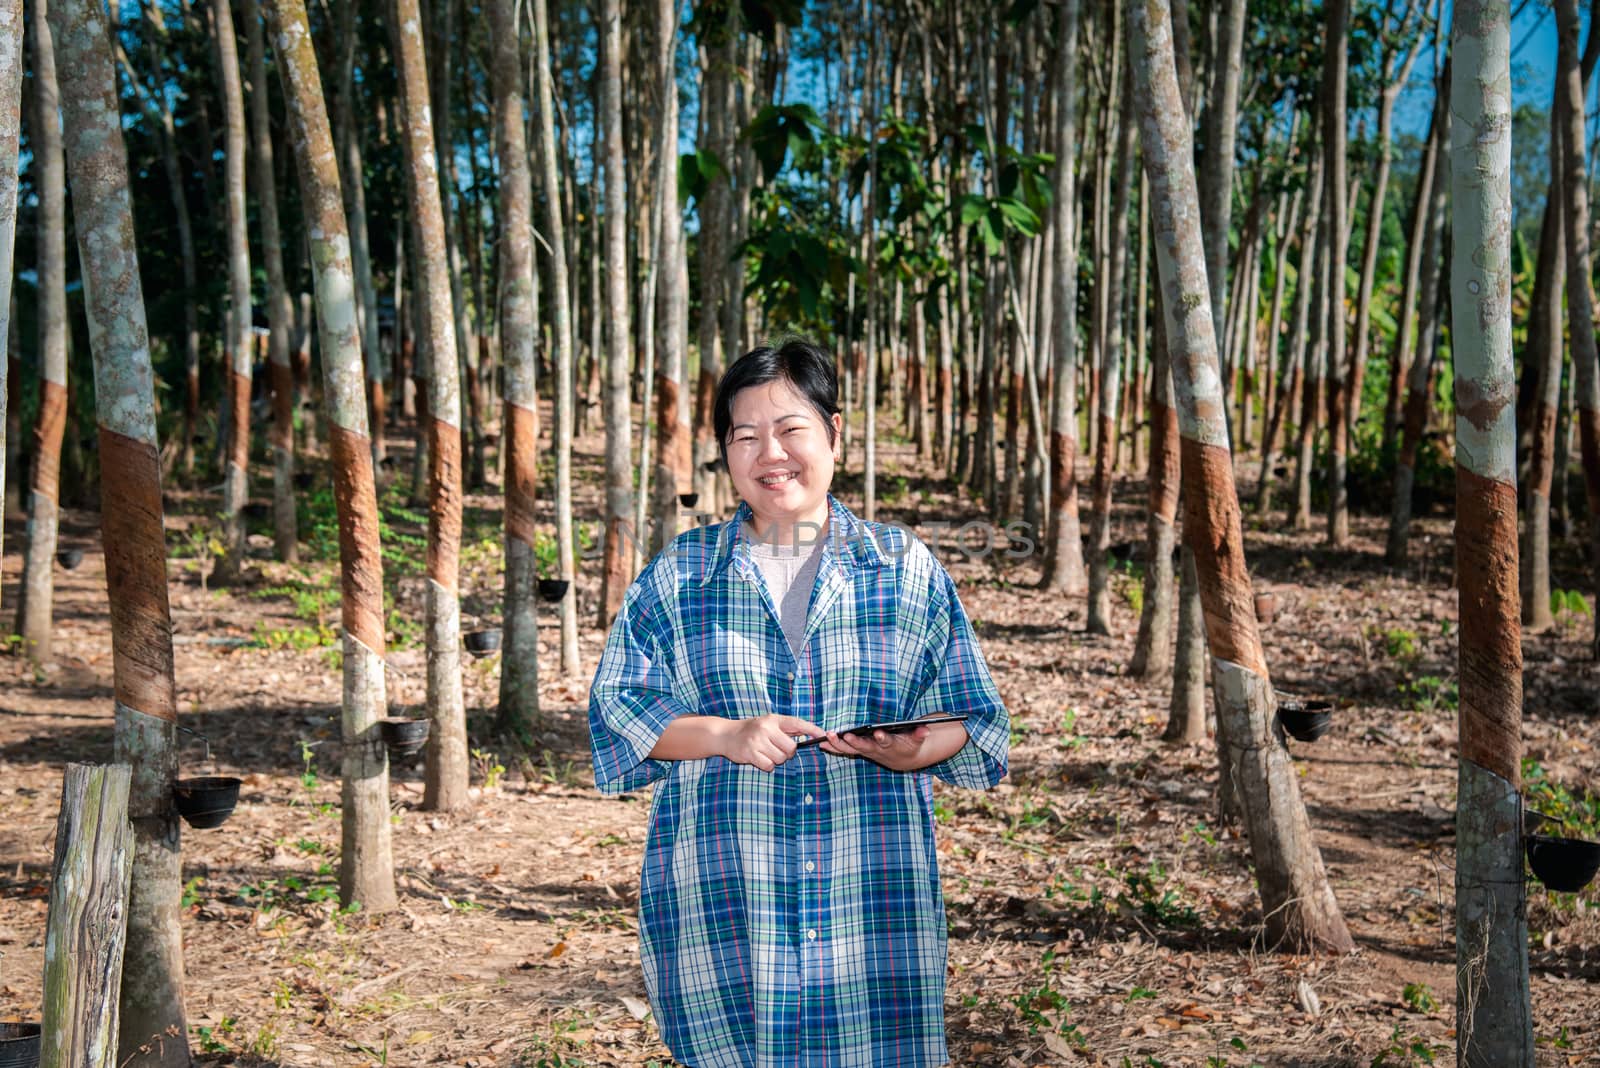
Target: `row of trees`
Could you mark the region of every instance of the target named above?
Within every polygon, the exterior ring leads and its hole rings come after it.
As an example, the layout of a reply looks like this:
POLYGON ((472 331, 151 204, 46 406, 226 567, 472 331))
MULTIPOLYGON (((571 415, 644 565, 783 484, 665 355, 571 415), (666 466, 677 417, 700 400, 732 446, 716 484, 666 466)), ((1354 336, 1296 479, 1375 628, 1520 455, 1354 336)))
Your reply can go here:
MULTIPOLYGON (((725 361, 771 329, 808 328, 835 341, 847 405, 847 467, 862 471, 864 513, 876 514, 879 417, 893 417, 924 458, 967 486, 997 520, 1024 519, 1044 534, 1043 589, 1087 597, 1090 630, 1110 630, 1111 498, 1119 469, 1145 473, 1149 496, 1144 604, 1133 671, 1148 682, 1172 681, 1171 738, 1205 738, 1205 677, 1213 681, 1224 806, 1247 826, 1269 938, 1287 949, 1351 948, 1282 743, 1242 545, 1237 457, 1260 452, 1255 509, 1268 512, 1294 432, 1292 523, 1309 528, 1316 487, 1326 493, 1328 543, 1348 545, 1352 441, 1392 469, 1391 557, 1403 560, 1416 477, 1441 438, 1455 440, 1461 540, 1463 802, 1461 944, 1497 947, 1463 972, 1464 1029, 1489 1063, 1516 1063, 1529 1025, 1515 860, 1521 609, 1540 627, 1554 498, 1565 491, 1571 423, 1579 426, 1595 529, 1595 346, 1586 285, 1569 287, 1570 361, 1560 325, 1562 277, 1590 277, 1582 98, 1596 37, 1579 58, 1575 0, 1559 4, 1562 76, 1552 115, 1551 179, 1520 378, 1511 361, 1510 110, 1505 4, 1457 5, 1447 62, 1439 11, 1418 0, 1347 4, 1012 4, 998 21, 986 4, 908 0, 802 5, 754 0, 519 7, 508 0, 337 4, 308 14, 298 1, 147 5, 109 28, 97 3, 57 0, 32 7, 28 193, 37 297, 28 407, 34 434, 22 632, 31 655, 47 659, 58 475, 72 411, 95 413, 116 660, 119 757, 134 763, 138 854, 123 1011, 125 1050, 181 1022, 173 680, 161 517, 162 477, 187 477, 215 441, 229 570, 243 567, 254 393, 271 394, 275 553, 296 556, 295 467, 323 436, 339 513, 344 657, 342 897, 372 912, 394 906, 385 758, 374 727, 386 708, 378 485, 390 456, 389 427, 415 421, 415 494, 428 505, 425 624, 430 735, 425 805, 445 812, 466 805, 467 745, 459 661, 462 492, 487 484, 492 441, 504 473, 505 587, 500 726, 523 729, 539 716, 534 577, 542 394, 551 397, 558 577, 573 578, 572 439, 597 410, 606 436, 599 622, 608 623, 639 560, 675 533, 686 493, 714 513, 726 499, 710 428, 710 393, 725 361), (1438 101, 1430 131, 1391 197, 1391 126, 1396 97, 1431 41, 1438 101), (95 373, 92 403, 68 381, 66 174, 95 373), (1515 483, 1525 454, 1531 484, 1519 598, 1515 483), (1078 444, 1093 459, 1087 549, 1078 517, 1078 444), (1484 977, 1522 990, 1521 1009, 1470 996, 1484 977), (788 102, 790 81, 820 71, 821 108, 788 102), (256 306, 265 308, 268 390, 257 389, 256 306), (1350 104, 1377 124, 1353 167, 1350 104), (680 103, 692 104, 695 151, 680 154, 680 103), (157 411, 157 379, 182 383, 183 402, 157 411), (221 394, 215 437, 205 433, 202 398, 221 394), (1518 384, 1537 418, 1514 421, 1518 384), (1171 565, 1182 501, 1181 582, 1171 565), (145 302, 140 273, 168 283, 145 302), (1454 395, 1432 412, 1447 366, 1454 395), (251 269, 251 220, 264 271, 251 269)), ((562 601, 559 670, 577 672, 577 598, 562 601)))

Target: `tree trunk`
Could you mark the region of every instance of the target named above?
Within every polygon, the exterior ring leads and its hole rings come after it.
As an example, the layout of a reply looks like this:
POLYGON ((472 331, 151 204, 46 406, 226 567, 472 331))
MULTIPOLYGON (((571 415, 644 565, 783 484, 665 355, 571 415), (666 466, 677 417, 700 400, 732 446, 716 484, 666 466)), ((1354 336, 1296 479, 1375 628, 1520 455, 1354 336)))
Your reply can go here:
POLYGON ((639 534, 627 531, 633 492, 630 459, 632 432, 629 390, 630 353, 629 298, 627 279, 627 194, 622 141, 622 34, 620 0, 601 0, 601 69, 604 139, 600 146, 605 184, 606 341, 604 402, 605 444, 605 503, 604 564, 599 622, 605 629, 620 609, 629 578, 631 553, 624 541, 639 534))
MULTIPOLYGON (((1186 545, 1180 550, 1179 611, 1177 647, 1172 656, 1172 688, 1169 701, 1168 719, 1162 735, 1163 740, 1187 744, 1199 744, 1207 738, 1207 714, 1204 683, 1206 642, 1194 552, 1186 545)), ((1225 777, 1220 788, 1225 797, 1229 793, 1225 777)), ((1178 435, 1174 431, 1173 443, 1176 448, 1178 435)), ((1167 569, 1171 573, 1170 560, 1167 569)))
POLYGON ((245 178, 246 132, 243 97, 230 2, 213 0, 212 14, 226 122, 225 185, 227 216, 229 307, 225 337, 227 412, 222 511, 226 552, 218 563, 217 580, 227 581, 243 573, 246 555, 246 531, 243 509, 249 494, 250 398, 255 349, 252 320, 251 274, 248 241, 245 178))
MULTIPOLYGON (((1235 153, 1246 7, 1246 0, 1229 0, 1221 6, 1214 53, 1215 69, 1210 80, 1210 98, 1203 117, 1205 151, 1200 162, 1199 191, 1212 320, 1218 330, 1228 321, 1225 302, 1235 153)), ((1224 372, 1231 372, 1237 364, 1233 353, 1223 348, 1218 354, 1224 372)), ((1225 373, 1224 384, 1232 376, 1225 373)))
MULTIPOLYGON (((866 275, 863 296, 865 311, 864 361, 862 403, 864 421, 863 476, 863 517, 870 522, 876 519, 877 433, 879 340, 880 336, 876 241, 877 219, 876 203, 879 196, 877 134, 878 113, 869 105, 868 113, 863 116, 864 133, 868 155, 868 171, 862 194, 863 242, 866 275)), ((869 89, 869 97, 875 104, 878 82, 879 37, 872 20, 873 0, 865 0, 863 20, 869 39, 869 56, 865 84, 869 89)))
MULTIPOLYGON (((379 332, 377 296, 373 278, 365 196, 366 177, 359 133, 355 123, 354 61, 359 35, 356 25, 358 2, 347 2, 336 7, 339 24, 340 59, 333 119, 340 164, 340 177, 348 224, 360 316, 360 333, 369 392, 369 420, 374 462, 380 468, 387 455, 386 439, 385 370, 379 332)), ((400 305, 394 306, 398 331, 400 305)), ((397 254, 397 266, 403 260, 403 254, 397 254)))
MULTIPOLYGON (((52 661, 53 571, 57 546, 61 447, 67 421, 68 333, 66 283, 65 183, 54 50, 47 16, 48 0, 36 0, 31 25, 33 55, 35 116, 29 136, 37 171, 34 183, 38 198, 36 233, 39 352, 41 386, 40 405, 33 437, 33 462, 26 550, 18 610, 18 627, 26 655, 37 665, 52 661)), ((14 211, 15 188, 4 194, 7 211, 14 211)), ((13 254, 10 234, 4 238, 7 258, 13 254)), ((16 140, 12 130, 5 143, 14 153, 16 140)), ((16 175, 14 165, 6 174, 16 175)))
POLYGON ((658 300, 656 390, 657 461, 654 476, 654 529, 649 549, 654 553, 663 550, 676 534, 680 501, 694 490, 690 399, 687 387, 687 352, 688 272, 684 249, 682 209, 679 204, 678 163, 679 112, 675 57, 678 28, 677 5, 673 0, 658 0, 656 8, 660 106, 659 149, 660 176, 656 193, 660 216, 655 261, 658 300))
MULTIPOLYGON (((1165 329, 1162 325, 1154 333, 1152 348, 1151 392, 1149 401, 1151 446, 1148 473, 1147 542, 1141 618, 1128 673, 1152 684, 1173 676, 1174 656, 1172 625, 1174 570, 1173 566, 1180 471, 1178 417, 1172 395, 1172 382, 1165 329)), ((1162 323, 1159 285, 1156 294, 1157 324, 1162 323)))
POLYGON ((1130 73, 1119 81, 1121 102, 1116 141, 1115 182, 1110 218, 1112 255, 1107 288, 1106 309, 1109 319, 1102 359, 1102 396, 1093 487, 1093 511, 1086 629, 1091 633, 1110 634, 1109 553, 1114 460, 1120 417, 1121 384, 1124 325, 1122 314, 1124 285, 1127 272, 1127 220, 1130 188, 1132 183, 1134 123, 1130 73))
POLYGON ((1143 147, 1158 219, 1156 247, 1179 411, 1183 477, 1186 483, 1185 541, 1194 548, 1217 701, 1220 743, 1228 752, 1228 772, 1243 803, 1268 936, 1271 943, 1294 952, 1316 948, 1346 953, 1354 947, 1314 846, 1295 771, 1275 721, 1272 691, 1255 618, 1225 423, 1198 208, 1190 130, 1178 89, 1169 15, 1165 5, 1137 5, 1130 9, 1136 99, 1139 106, 1143 147))
POLYGON ((272 0, 274 41, 312 248, 312 260, 340 539, 343 672, 342 727, 343 759, 340 897, 345 907, 358 902, 364 913, 384 912, 396 907, 388 800, 388 765, 377 722, 387 714, 382 562, 378 538, 379 520, 371 448, 367 433, 362 355, 345 218, 330 126, 303 0, 272 0))
POLYGON ((430 453, 426 623, 428 712, 432 723, 427 745, 424 809, 450 812, 468 808, 468 756, 460 661, 459 557, 462 515, 462 445, 457 341, 459 326, 454 310, 447 238, 429 97, 429 86, 417 0, 395 0, 394 16, 398 27, 400 80, 403 103, 407 189, 417 247, 416 303, 426 336, 429 365, 427 433, 430 453))
MULTIPOLYGON (((1563 110, 1563 173, 1567 275, 1567 299, 1573 368, 1575 415, 1579 431, 1589 524, 1592 572, 1597 606, 1600 606, 1600 367, 1593 320, 1594 303, 1591 283, 1590 224, 1585 147, 1584 88, 1577 58, 1577 23, 1576 0, 1559 0, 1557 7, 1562 58, 1561 77, 1566 98, 1563 110)), ((1600 660, 1600 611, 1591 641, 1593 655, 1600 660)))
MULTIPOLYGON (((1311 478, 1315 460, 1314 453, 1316 432, 1321 416, 1328 352, 1327 332, 1331 281, 1331 232, 1329 226, 1329 212, 1325 207, 1319 220, 1310 309, 1313 334, 1303 361, 1300 389, 1300 415, 1296 433, 1295 496, 1293 526, 1295 530, 1309 530, 1311 525, 1312 493, 1311 478)), ((1333 188, 1325 172, 1323 187, 1325 194, 1333 188)))
POLYGON ((117 1063, 118 1004, 126 941, 127 910, 134 849, 133 829, 129 821, 130 769, 124 765, 105 766, 75 763, 66 766, 51 872, 42 1004, 41 1064, 49 1068, 113 1068, 117 1063))
MULTIPOLYGON (((1053 207, 1055 212, 1054 331, 1052 362, 1053 390, 1050 419, 1050 484, 1045 559, 1040 589, 1075 595, 1087 587, 1082 546, 1075 474, 1077 447, 1076 374, 1077 370, 1077 284, 1078 236, 1075 223, 1076 177, 1073 162, 1077 155, 1076 108, 1076 79, 1079 8, 1077 0, 1063 0, 1056 44, 1055 149, 1057 163, 1053 207)), ((980 410, 980 441, 984 415, 980 410)))
POLYGON ((274 520, 276 557, 282 562, 297 561, 297 524, 294 479, 292 372, 289 361, 289 347, 294 311, 285 285, 262 32, 256 0, 249 0, 246 7, 251 89, 251 107, 258 208, 268 288, 269 348, 273 390, 274 520))
MULTIPOLYGON (((700 104, 706 147, 720 163, 716 172, 707 179, 706 188, 697 205, 700 223, 698 246, 700 292, 698 332, 699 371, 695 400, 694 491, 699 495, 698 506, 710 514, 718 512, 716 466, 721 456, 713 425, 715 390, 725 365, 721 343, 720 320, 727 253, 725 235, 730 181, 724 169, 731 140, 726 134, 729 73, 726 61, 727 43, 723 36, 734 31, 722 24, 703 34, 702 51, 704 66, 700 104)), ((846 332, 847 349, 851 321, 847 317, 846 332)), ((852 273, 850 295, 854 293, 852 273)))
MULTIPOLYGON (((1387 456, 1393 447, 1399 430, 1405 391, 1402 384, 1409 376, 1412 360, 1416 358, 1415 339, 1412 323, 1417 308, 1423 247, 1430 214, 1430 192, 1433 187, 1433 175, 1439 164, 1444 128, 1442 106, 1436 101, 1424 147, 1413 199, 1407 249, 1407 263, 1396 333, 1390 361, 1390 379, 1386 404, 1382 445, 1382 453, 1387 456)), ((1436 94, 1442 94, 1443 86, 1435 85, 1436 94)))
MULTIPOLYGON (((1451 88, 1452 352, 1455 366, 1457 523, 1456 566, 1460 597, 1460 741, 1457 816, 1456 917, 1458 1063, 1466 1068, 1532 1066, 1535 1062, 1529 979, 1520 782, 1522 663, 1518 594, 1515 394, 1511 330, 1510 168, 1511 164, 1510 18, 1507 0, 1490 0, 1471 14, 1458 7, 1451 31, 1451 53, 1458 66, 1451 88)), ((1568 236, 1572 290, 1587 294, 1588 273, 1576 0, 1557 3, 1560 67, 1568 94, 1567 160, 1568 202, 1568 236)), ((1593 329, 1587 299, 1570 296, 1576 336, 1581 312, 1593 357, 1593 329)))
MULTIPOLYGON (((1349 429, 1345 383, 1350 371, 1347 363, 1345 314, 1348 204, 1343 194, 1347 184, 1347 156, 1346 97, 1348 74, 1349 0, 1328 0, 1325 7, 1324 83, 1321 90, 1324 113, 1323 136, 1326 187, 1334 194, 1328 198, 1329 274, 1327 336, 1327 406, 1330 441, 1328 468, 1329 523, 1326 542, 1333 548, 1344 548, 1350 540, 1346 476, 1349 429)), ((1376 201, 1372 209, 1381 214, 1381 201, 1376 201)))
MULTIPOLYGON (((1392 565, 1402 565, 1407 558, 1415 466, 1430 404, 1439 312, 1440 264, 1449 169, 1441 152, 1424 205, 1427 221, 1424 229, 1419 287, 1419 322, 1416 354, 1409 370, 1400 449, 1396 464, 1391 522, 1386 547, 1386 560, 1392 565)), ((1442 141, 1450 81, 1448 63, 1438 90, 1435 119, 1440 125, 1442 141)))
MULTIPOLYGON (((1296 386, 1304 387, 1310 316, 1321 232, 1322 188, 1322 159, 1314 156, 1309 165, 1307 210, 1303 219, 1299 242, 1299 263, 1296 280, 1295 305, 1290 335, 1292 340, 1289 359, 1281 376, 1278 393, 1262 442, 1262 467, 1255 507, 1257 514, 1265 514, 1272 509, 1272 495, 1279 456, 1278 443, 1280 430, 1296 397, 1296 386)), ((1286 251, 1280 258, 1278 269, 1281 277, 1287 256, 1286 251)))
POLYGON ((153 377, 131 210, 128 171, 107 29, 99 3, 59 0, 48 13, 61 73, 64 138, 95 369, 102 494, 102 528, 112 629, 116 759, 132 768, 129 812, 135 835, 132 883, 120 1005, 118 1064, 187 1066, 190 1062, 182 1000, 183 962, 179 920, 180 876, 179 825, 171 794, 178 764, 175 742, 176 707, 153 377))
POLYGON ((1524 633, 1539 633, 1553 626, 1549 556, 1551 501, 1556 429, 1563 365, 1562 292, 1565 281, 1565 249, 1562 228, 1564 194, 1561 182, 1562 93, 1558 93, 1551 113, 1549 190, 1541 230, 1526 349, 1527 372, 1535 375, 1536 387, 1531 414, 1532 432, 1528 463, 1524 533, 1520 548, 1521 580, 1519 589, 1524 633))
POLYGON ((535 611, 537 455, 537 371, 531 176, 525 134, 518 24, 515 0, 493 0, 489 7, 496 150, 500 163, 500 333, 505 380, 504 421, 501 437, 505 460, 503 638, 497 724, 507 734, 528 735, 539 716, 537 615, 535 611))
POLYGON ((551 297, 556 364, 555 373, 556 534, 559 563, 556 577, 568 582, 568 592, 560 604, 561 632, 561 671, 569 677, 580 672, 577 626, 576 593, 572 585, 575 548, 572 525, 572 442, 575 410, 574 355, 574 331, 569 294, 569 280, 554 131, 547 0, 533 0, 535 51, 533 58, 537 95, 538 155, 544 196, 546 225, 550 244, 551 297))

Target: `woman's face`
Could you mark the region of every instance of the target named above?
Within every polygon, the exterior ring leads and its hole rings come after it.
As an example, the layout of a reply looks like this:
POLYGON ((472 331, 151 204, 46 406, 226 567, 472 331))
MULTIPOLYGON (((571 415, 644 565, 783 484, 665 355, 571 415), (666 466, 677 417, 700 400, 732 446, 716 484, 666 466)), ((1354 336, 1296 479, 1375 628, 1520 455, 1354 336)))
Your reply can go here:
POLYGON ((778 379, 762 385, 748 387, 735 394, 731 406, 732 425, 726 447, 728 470, 736 490, 754 512, 756 533, 766 537, 775 523, 787 531, 799 522, 815 523, 820 531, 828 516, 827 497, 838 456, 840 417, 834 414, 827 424, 812 404, 786 380, 778 379))

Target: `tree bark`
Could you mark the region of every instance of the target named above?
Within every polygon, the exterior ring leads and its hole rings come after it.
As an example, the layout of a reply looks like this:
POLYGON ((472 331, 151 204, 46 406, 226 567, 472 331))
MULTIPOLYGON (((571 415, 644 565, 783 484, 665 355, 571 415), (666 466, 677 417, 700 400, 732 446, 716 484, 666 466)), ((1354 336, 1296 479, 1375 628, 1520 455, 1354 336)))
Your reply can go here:
MULTIPOLYGON (((1591 281, 1590 219, 1585 151, 1585 117, 1583 80, 1577 56, 1578 26, 1575 0, 1559 0, 1557 7, 1560 49, 1560 78, 1565 97, 1562 116, 1566 126, 1563 132, 1564 231, 1567 263, 1567 298, 1574 384, 1574 413, 1578 425, 1589 520, 1592 582, 1600 606, 1600 366, 1593 319, 1594 303, 1591 281)), ((1596 621, 1591 641, 1591 654, 1600 660, 1600 621, 1596 621)))
MULTIPOLYGON (((1456 565, 1460 597, 1460 740, 1457 815, 1456 918, 1458 1064, 1464 1068, 1532 1066, 1535 1061, 1529 982, 1520 782, 1522 665, 1518 595, 1515 400, 1512 346, 1510 216, 1511 125, 1510 18, 1507 0, 1490 0, 1476 5, 1458 5, 1452 22, 1450 51, 1458 69, 1450 90, 1452 238, 1451 263, 1452 355, 1455 363, 1457 520, 1456 565)), ((1560 0, 1558 62, 1574 111, 1579 141, 1567 145, 1567 182, 1572 181, 1575 146, 1578 196, 1568 187, 1568 238, 1573 290, 1588 293, 1586 226, 1575 234, 1573 222, 1584 220, 1576 0, 1560 0)), ((1575 336, 1580 312, 1593 343, 1588 303, 1581 296, 1573 310, 1575 336)))
POLYGON ((460 662, 459 557, 462 515, 462 451, 457 322, 449 264, 450 254, 441 199, 438 163, 417 0, 395 0, 394 14, 400 43, 398 59, 403 106, 407 189, 417 247, 416 303, 426 337, 429 365, 427 430, 430 458, 426 621, 428 714, 432 722, 427 745, 424 809, 451 812, 468 808, 469 767, 460 662))
POLYGON ((1520 551, 1521 580, 1519 589, 1524 633, 1539 633, 1553 626, 1549 556, 1551 504, 1557 415, 1560 400, 1564 350, 1561 324, 1563 288, 1565 284, 1565 247, 1562 227, 1564 194, 1561 179, 1562 104, 1565 94, 1559 92, 1551 111, 1549 191, 1541 230, 1526 349, 1527 372, 1536 375, 1536 394, 1532 399, 1532 431, 1528 461, 1524 531, 1520 551))
POLYGON ((340 898, 345 907, 358 902, 365 913, 385 912, 396 907, 388 800, 388 765, 377 722, 386 715, 385 638, 379 520, 371 448, 367 433, 363 366, 351 259, 334 145, 303 0, 272 0, 274 41, 309 232, 340 541, 343 670, 340 898))
POLYGON ((605 629, 620 609, 629 579, 631 554, 625 542, 640 533, 627 531, 633 493, 630 457, 632 430, 629 390, 631 342, 627 273, 627 195, 622 136, 622 34, 620 0, 601 0, 601 72, 604 139, 601 147, 605 186, 606 349, 603 400, 605 431, 605 501, 604 564, 598 622, 605 629))
POLYGON ((526 736, 539 716, 537 617, 535 607, 537 512, 537 368, 531 178, 525 132, 518 22, 515 0, 493 0, 489 7, 496 150, 500 163, 500 279, 499 294, 501 349, 505 375, 504 416, 501 439, 505 457, 503 635, 497 723, 502 731, 526 736))
POLYGON ((658 236, 655 251, 657 314, 656 416, 657 452, 653 483, 655 524, 650 543, 650 552, 661 552, 676 535, 681 496, 694 492, 690 398, 687 386, 688 269, 684 251, 683 220, 678 191, 679 108, 675 58, 678 29, 678 5, 672 0, 657 0, 656 13, 660 110, 658 154, 660 173, 656 197, 660 213, 658 236))
MULTIPOLYGON (((340 169, 341 187, 344 197, 361 319, 359 325, 369 392, 369 420, 374 464, 380 468, 387 455, 386 435, 385 368, 379 333, 377 296, 373 278, 365 196, 366 177, 360 138, 355 121, 354 65, 359 35, 356 24, 358 2, 338 4, 340 58, 333 118, 340 169)), ((400 304, 394 306, 398 331, 400 304)), ((397 255, 397 265, 404 256, 397 255)))
MULTIPOLYGON (((37 170, 34 184, 38 199, 36 235, 39 350, 41 389, 39 413, 33 436, 33 461, 26 549, 18 609, 18 628, 26 655, 37 665, 52 661, 53 579, 58 531, 61 448, 67 421, 68 329, 66 290, 65 176, 59 113, 60 103, 53 44, 47 16, 48 0, 37 0, 30 26, 34 68, 34 117, 29 140, 37 170)), ((4 202, 14 211, 14 186, 4 202)), ((7 236, 6 254, 9 258, 12 246, 7 236)), ((14 135, 6 143, 15 149, 14 135)))
POLYGON ((256 0, 247 0, 246 12, 251 89, 251 111, 258 208, 268 288, 269 348, 273 400, 274 522, 276 556, 281 562, 297 561, 297 521, 294 481, 293 415, 293 377, 289 359, 290 332, 295 314, 285 282, 277 203, 276 183, 261 21, 256 0))
POLYGON ((227 407, 222 516, 226 551, 217 565, 217 580, 228 581, 243 573, 246 554, 246 532, 243 509, 249 494, 250 398, 255 349, 252 320, 252 306, 245 181, 246 132, 243 96, 230 0, 213 0, 212 15, 226 123, 225 190, 227 209, 228 280, 229 307, 224 338, 227 407))
MULTIPOLYGON (((1087 589, 1075 475, 1077 448, 1077 286, 1078 238, 1074 208, 1077 194, 1074 161, 1077 156, 1076 105, 1077 50, 1079 7, 1077 0, 1064 0, 1060 14, 1055 60, 1057 65, 1054 143, 1057 163, 1053 204, 1056 227, 1052 371, 1053 387, 1050 420, 1050 485, 1046 535, 1046 553, 1040 589, 1060 593, 1077 594, 1087 589)), ((980 443, 983 439, 984 413, 980 410, 980 443)))
MULTIPOLYGON (((1328 0, 1325 6, 1325 43, 1322 100, 1324 111, 1323 138, 1326 188, 1333 194, 1327 200, 1329 248, 1329 288, 1327 294, 1327 410, 1330 441, 1328 467, 1329 523, 1326 542, 1333 548, 1344 548, 1350 540, 1346 476, 1349 437, 1345 385, 1350 370, 1347 364, 1345 290, 1345 272, 1348 250, 1348 205, 1343 193, 1347 185, 1347 150, 1346 97, 1348 77, 1349 0, 1328 0)), ((1381 213, 1381 202, 1374 207, 1381 213)))
POLYGON ((1091 633, 1110 634, 1109 553, 1114 465, 1120 413, 1123 338, 1125 332, 1122 312, 1127 264, 1127 219, 1133 167, 1134 119, 1130 72, 1119 81, 1120 112, 1116 141, 1114 190, 1112 199, 1109 240, 1112 248, 1106 303, 1108 321, 1102 359, 1099 427, 1093 485, 1092 530, 1086 629, 1091 633))
MULTIPOLYGON (((1415 468, 1430 405, 1439 312, 1440 266, 1449 164, 1442 151, 1432 175, 1432 184, 1424 202, 1427 220, 1423 235, 1421 274, 1418 285, 1419 322, 1416 354, 1408 373, 1407 395, 1402 420, 1400 449, 1396 463, 1392 512, 1385 557, 1391 565, 1402 565, 1407 557, 1415 468)), ((1442 147, 1451 81, 1448 62, 1437 90, 1435 120, 1439 125, 1442 147)))
POLYGON ((537 97, 538 153, 544 197, 546 226, 550 244, 551 305, 556 356, 555 375, 556 532, 559 563, 556 577, 568 582, 568 593, 560 602, 561 668, 564 675, 576 675, 580 669, 575 591, 572 586, 574 553, 572 521, 572 442, 575 410, 574 355, 574 330, 569 293, 569 279, 555 140, 547 0, 533 0, 535 81, 537 97))
POLYGON ((131 770, 125 765, 104 766, 76 763, 66 766, 51 872, 42 1004, 41 1064, 47 1068, 113 1068, 117 1063, 118 1004, 126 943, 127 910, 134 853, 134 833, 128 819, 131 770))
POLYGON ((58 0, 48 14, 61 72, 64 141, 94 361, 102 484, 102 529, 112 627, 116 760, 131 767, 129 811, 136 838, 120 1007, 118 1064, 187 1066, 190 1062, 182 1000, 183 962, 179 921, 180 875, 179 826, 171 795, 177 767, 175 739, 176 706, 152 366, 133 227, 128 172, 107 29, 100 4, 84 0, 58 0))
POLYGON ((1193 166, 1192 140, 1177 81, 1170 18, 1165 3, 1130 8, 1134 75, 1145 161, 1157 210, 1156 243, 1179 416, 1186 508, 1185 539, 1194 548, 1218 709, 1219 741, 1228 754, 1228 771, 1244 807, 1268 936, 1272 944, 1295 952, 1315 948, 1347 953, 1354 947, 1327 880, 1299 792, 1297 776, 1274 718, 1274 701, 1254 613, 1225 422, 1193 166))

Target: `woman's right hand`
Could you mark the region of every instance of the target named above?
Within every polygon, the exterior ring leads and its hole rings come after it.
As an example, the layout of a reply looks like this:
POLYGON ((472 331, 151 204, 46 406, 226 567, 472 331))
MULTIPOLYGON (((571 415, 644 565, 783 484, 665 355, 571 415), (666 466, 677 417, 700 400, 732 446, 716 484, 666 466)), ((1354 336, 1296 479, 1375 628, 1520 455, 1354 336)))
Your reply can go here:
POLYGON ((763 771, 770 772, 793 756, 798 747, 794 735, 823 738, 827 733, 816 725, 798 717, 775 714, 769 714, 731 722, 725 735, 722 755, 736 763, 751 765, 763 771))

